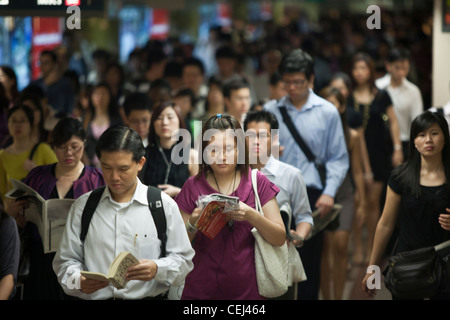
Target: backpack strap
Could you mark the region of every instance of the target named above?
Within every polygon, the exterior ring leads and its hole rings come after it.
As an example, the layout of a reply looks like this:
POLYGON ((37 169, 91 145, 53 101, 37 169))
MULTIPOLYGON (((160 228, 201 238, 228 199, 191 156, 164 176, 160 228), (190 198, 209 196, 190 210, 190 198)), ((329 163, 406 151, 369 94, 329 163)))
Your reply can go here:
POLYGON ((99 202, 105 188, 105 186, 101 186, 101 187, 94 189, 89 196, 85 206, 83 210, 81 221, 81 229, 80 238, 82 242, 84 242, 90 223, 90 222, 99 202))
POLYGON ((154 222, 156 226, 158 234, 158 237, 161 242, 161 251, 160 258, 166 256, 166 251, 167 233, 166 235, 167 226, 166 219, 161 197, 161 189, 154 187, 149 185, 148 188, 147 195, 149 206, 150 211, 153 217, 154 222))

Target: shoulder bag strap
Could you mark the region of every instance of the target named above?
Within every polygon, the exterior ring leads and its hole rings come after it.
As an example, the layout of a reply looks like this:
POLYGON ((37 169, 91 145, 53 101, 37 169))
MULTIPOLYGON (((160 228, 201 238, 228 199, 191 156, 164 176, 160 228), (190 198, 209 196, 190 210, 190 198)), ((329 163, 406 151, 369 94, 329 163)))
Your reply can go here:
POLYGON ((280 106, 279 109, 282 116, 284 122, 288 128, 291 134, 310 162, 315 162, 315 157, 298 132, 295 127, 289 115, 288 114, 285 106, 280 106))
POLYGON ((30 152, 29 158, 27 159, 32 160, 33 157, 37 149, 40 144, 40 142, 36 143, 33 147, 30 152))
POLYGON ((263 213, 261 204, 260 199, 258 194, 257 185, 257 175, 258 169, 252 169, 252 185, 255 196, 255 207, 257 211, 263 215, 264 215, 263 213))

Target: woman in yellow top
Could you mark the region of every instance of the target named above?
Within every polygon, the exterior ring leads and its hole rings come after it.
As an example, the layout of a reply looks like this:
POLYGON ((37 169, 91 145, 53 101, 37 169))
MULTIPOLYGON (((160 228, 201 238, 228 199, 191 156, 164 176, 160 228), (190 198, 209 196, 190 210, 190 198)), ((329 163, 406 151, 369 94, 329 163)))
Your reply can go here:
POLYGON ((32 139, 32 128, 34 121, 34 115, 32 110, 26 105, 18 105, 8 110, 8 129, 12 139, 12 144, 0 151, 0 195, 4 198, 5 193, 11 189, 11 184, 10 179, 22 180, 35 166, 50 164, 57 162, 56 156, 53 150, 47 143, 41 142, 35 143, 36 139, 32 139))

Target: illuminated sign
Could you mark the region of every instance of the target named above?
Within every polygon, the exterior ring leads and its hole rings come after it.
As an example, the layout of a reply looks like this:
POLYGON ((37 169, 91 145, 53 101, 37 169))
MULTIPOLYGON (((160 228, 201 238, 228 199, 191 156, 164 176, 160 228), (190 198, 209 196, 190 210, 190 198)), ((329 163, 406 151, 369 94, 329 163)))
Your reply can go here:
POLYGON ((78 6, 83 14, 83 16, 103 16, 106 10, 106 1, 102 0, 0 0, 0 16, 66 16, 67 7, 72 6, 78 6))

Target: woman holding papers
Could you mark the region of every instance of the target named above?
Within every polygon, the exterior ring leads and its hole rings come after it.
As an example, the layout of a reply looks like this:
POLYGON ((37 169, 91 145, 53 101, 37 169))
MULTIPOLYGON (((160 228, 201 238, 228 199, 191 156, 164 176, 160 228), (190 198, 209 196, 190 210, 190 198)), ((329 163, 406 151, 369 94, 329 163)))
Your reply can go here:
MULTIPOLYGON (((96 168, 84 165, 81 161, 84 149, 86 134, 81 122, 72 118, 64 118, 59 121, 54 129, 54 149, 58 162, 48 165, 39 166, 33 169, 23 181, 39 193, 44 199, 57 198, 76 199, 87 192, 105 184, 101 171, 96 168)), ((24 299, 60 299, 64 296, 51 265, 55 253, 44 254, 41 240, 34 224, 26 222, 24 216, 10 210, 9 214, 15 214, 18 225, 33 235, 30 239, 31 264, 30 275, 24 285, 24 299)))
MULTIPOLYGON (((383 213, 377 225, 372 252, 368 265, 381 266, 383 255, 396 225, 398 223, 399 231, 396 247, 394 253, 398 253, 440 244, 448 239, 450 228, 450 195, 449 191, 450 171, 450 141, 448 124, 442 115, 426 111, 415 118, 411 124, 408 161, 404 164, 394 169, 389 180, 383 213)), ((438 294, 430 299, 450 299, 450 284, 447 280, 440 288, 438 294)), ((370 296, 376 295, 376 285, 369 289, 367 281, 373 275, 368 272, 362 282, 362 289, 370 296)))
POLYGON ((245 137, 237 120, 232 116, 219 114, 210 118, 203 127, 202 134, 202 162, 199 167, 199 173, 194 177, 189 178, 175 199, 179 207, 186 225, 189 237, 193 242, 193 247, 196 253, 193 260, 194 268, 186 278, 182 299, 265 299, 259 294, 256 277, 254 254, 255 241, 251 231, 254 226, 264 238, 273 245, 280 246, 285 242, 285 230, 276 199, 279 189, 262 174, 258 172, 258 192, 264 212, 264 217, 255 210, 255 195, 252 188, 251 171, 249 167, 248 149, 245 142, 245 137), (239 209, 226 213, 231 220, 212 240, 194 227, 202 210, 197 207, 198 196, 216 193, 240 198, 239 209))

